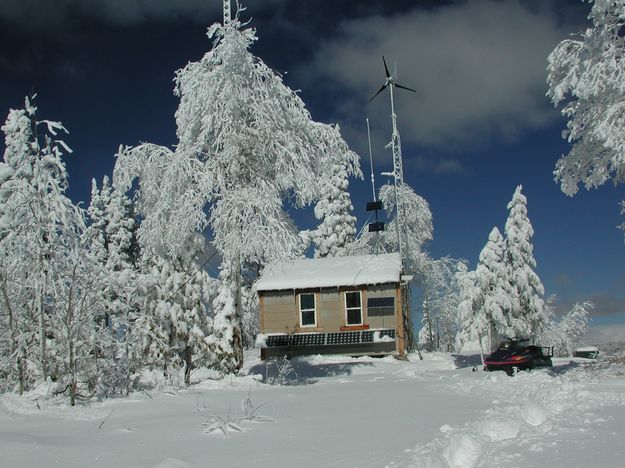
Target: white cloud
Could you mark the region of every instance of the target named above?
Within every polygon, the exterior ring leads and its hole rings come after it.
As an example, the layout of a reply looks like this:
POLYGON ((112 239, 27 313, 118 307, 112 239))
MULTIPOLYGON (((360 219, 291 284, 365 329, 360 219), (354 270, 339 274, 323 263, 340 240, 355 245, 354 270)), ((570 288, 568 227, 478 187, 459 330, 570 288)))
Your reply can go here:
POLYGON ((545 98, 545 77, 546 57, 557 43, 579 27, 559 25, 554 13, 543 4, 533 9, 517 0, 471 0, 458 4, 427 10, 414 10, 410 13, 392 17, 374 17, 344 22, 338 37, 322 44, 313 63, 304 71, 310 84, 321 79, 330 80, 343 88, 348 98, 337 107, 337 115, 345 122, 354 117, 346 112, 375 116, 374 124, 388 121, 388 97, 382 94, 367 106, 367 101, 383 83, 383 67, 381 57, 385 56, 392 72, 397 62, 399 82, 419 91, 417 95, 399 90, 396 104, 403 141, 437 147, 461 149, 465 145, 483 144, 491 139, 513 140, 525 131, 542 127, 552 122, 558 115, 545 98))
POLYGON ((581 338, 581 342, 589 344, 600 344, 612 342, 625 342, 625 324, 615 324, 613 325, 591 326, 586 334, 581 338))

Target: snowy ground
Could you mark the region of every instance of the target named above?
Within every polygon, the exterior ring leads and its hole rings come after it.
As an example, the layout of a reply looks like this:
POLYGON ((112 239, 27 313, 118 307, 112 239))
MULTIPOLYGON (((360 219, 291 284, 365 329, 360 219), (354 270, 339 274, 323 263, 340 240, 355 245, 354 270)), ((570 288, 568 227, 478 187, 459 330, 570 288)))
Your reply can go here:
POLYGON ((472 372, 473 357, 426 354, 423 362, 412 356, 409 362, 385 359, 328 357, 299 358, 293 361, 297 375, 288 386, 269 385, 259 382, 266 374, 265 363, 248 358, 244 376, 217 381, 209 379, 177 393, 161 389, 73 408, 56 400, 37 398, 36 393, 21 399, 13 395, 0 396, 0 467, 102 467, 106 466, 176 468, 191 467, 318 467, 590 467, 621 467, 625 458, 625 365, 579 360, 558 360, 553 369, 521 373, 509 378, 503 373, 472 372), (241 402, 250 397, 252 405, 246 421, 241 402), (206 434, 212 424, 217 430, 206 434))

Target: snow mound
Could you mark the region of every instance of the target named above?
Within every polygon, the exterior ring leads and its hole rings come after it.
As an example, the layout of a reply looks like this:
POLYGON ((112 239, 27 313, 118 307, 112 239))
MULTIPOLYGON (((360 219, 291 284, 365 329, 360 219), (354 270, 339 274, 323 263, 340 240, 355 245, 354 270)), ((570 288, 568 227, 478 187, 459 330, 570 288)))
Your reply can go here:
POLYGON ((518 422, 511 419, 506 419, 499 417, 489 417, 475 423, 475 429, 478 434, 493 441, 501 441, 516 438, 520 431, 520 425, 518 422))
POLYGON ((448 446, 443 450, 442 455, 451 468, 472 468, 476 467, 483 452, 483 443, 476 437, 469 433, 461 432, 454 435, 449 439, 448 446))
POLYGON ((540 405, 532 402, 528 402, 521 406, 519 412, 522 419, 528 424, 535 427, 543 424, 548 420, 549 415, 546 409, 540 405))
POLYGON ((168 458, 153 466, 153 468, 191 468, 190 464, 179 459, 173 458, 168 458))

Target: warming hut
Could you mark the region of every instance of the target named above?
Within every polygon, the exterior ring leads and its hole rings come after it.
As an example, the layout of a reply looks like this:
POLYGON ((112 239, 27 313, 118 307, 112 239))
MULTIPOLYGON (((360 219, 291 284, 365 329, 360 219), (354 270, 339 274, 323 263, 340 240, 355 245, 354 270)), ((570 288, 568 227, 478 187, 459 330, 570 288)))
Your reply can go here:
POLYGON ((398 253, 297 260, 273 263, 267 266, 256 284, 260 307, 258 347, 263 358, 309 354, 377 355, 396 354, 401 356, 405 355, 405 339, 403 329, 401 295, 401 259, 398 253))

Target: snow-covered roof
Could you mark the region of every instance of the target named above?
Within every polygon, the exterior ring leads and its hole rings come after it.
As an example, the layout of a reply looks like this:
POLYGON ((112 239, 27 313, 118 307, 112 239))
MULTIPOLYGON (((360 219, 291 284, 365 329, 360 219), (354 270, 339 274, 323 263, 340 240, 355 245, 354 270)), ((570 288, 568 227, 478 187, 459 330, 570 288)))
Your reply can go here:
POLYGON ((256 290, 260 291, 351 286, 370 284, 395 283, 400 281, 401 269, 401 260, 398 253, 391 253, 387 254, 351 256, 311 259, 302 259, 272 263, 267 266, 256 284, 256 290))

